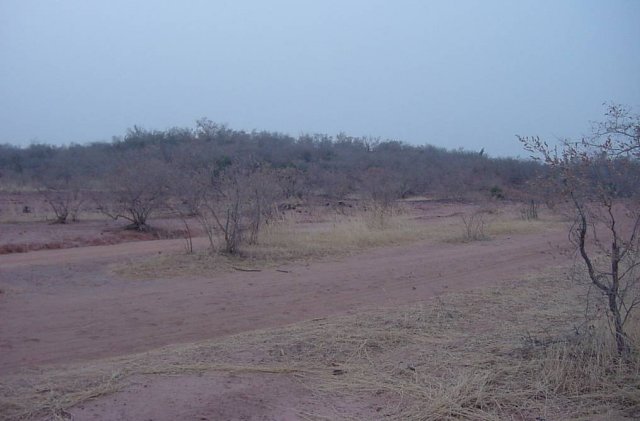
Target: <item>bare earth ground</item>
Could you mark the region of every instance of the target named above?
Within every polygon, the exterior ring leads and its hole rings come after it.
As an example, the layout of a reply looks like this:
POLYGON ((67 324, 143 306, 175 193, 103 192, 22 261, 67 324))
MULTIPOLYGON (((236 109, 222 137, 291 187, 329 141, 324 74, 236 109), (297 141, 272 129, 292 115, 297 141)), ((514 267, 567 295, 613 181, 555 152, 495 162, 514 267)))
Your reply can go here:
MULTIPOLYGON (((71 413, 75 420, 104 420, 115 421, 128 419, 153 420, 277 420, 287 421, 300 420, 305 411, 311 414, 325 413, 328 418, 332 413, 323 408, 323 402, 316 400, 293 376, 285 374, 227 373, 214 373, 196 376, 190 375, 178 375, 154 379, 142 376, 133 380, 131 385, 123 392, 78 406, 71 413)), ((353 413, 363 408, 357 402, 341 403, 353 413)))
POLYGON ((123 230, 124 222, 101 219, 66 224, 62 226, 45 221, 28 221, 5 223, 1 225, 0 246, 0 254, 22 253, 30 251, 53 249, 63 249, 99 245, 106 245, 137 241, 146 241, 161 238, 173 238, 182 237, 182 228, 179 221, 170 219, 155 221, 156 231, 145 233, 123 230))
MULTIPOLYGON (((129 258, 137 253, 147 253, 165 245, 160 241, 87 248, 0 256, 2 294, 0 338, 0 373, 35 364, 77 361, 141 351, 168 344, 193 341, 255 329, 278 326, 303 320, 358 311, 366 308, 404 304, 424 300, 443 292, 494 284, 544 267, 554 260, 548 252, 549 244, 562 240, 562 234, 543 233, 461 245, 423 243, 388 249, 380 249, 332 262, 282 266, 288 273, 279 272, 274 269, 251 273, 222 273, 206 278, 137 280, 121 279, 112 274, 107 263, 129 258), (91 260, 99 256, 99 265, 91 260), (29 265, 22 264, 29 257, 29 265)), ((179 245, 171 239, 165 250, 179 245)))
POLYGON ((170 238, 182 238, 183 225, 181 221, 175 218, 154 219, 155 231, 145 233, 123 230, 127 222, 122 220, 115 221, 99 213, 89 201, 83 204, 80 221, 72 222, 62 225, 52 223, 54 215, 42 196, 36 192, 18 192, 12 193, 0 192, 0 254, 21 253, 29 251, 52 249, 62 249, 87 246, 115 244, 134 241, 141 241, 170 238), (25 207, 29 208, 29 213, 23 213, 25 207))
MULTIPOLYGON (((161 240, 0 255, 0 376, 15 376, 52 364, 81 364, 108 357, 117 357, 170 345, 223 337, 233 334, 283 326, 297 322, 427 301, 441 294, 498 284, 567 261, 549 248, 566 242, 565 234, 559 230, 507 236, 466 244, 425 241, 406 246, 374 249, 344 258, 310 263, 293 263, 256 272, 221 272, 206 276, 184 276, 179 278, 140 280, 118 276, 112 269, 114 263, 133 262, 161 253, 179 252, 184 246, 183 240, 161 240)), ((79 406, 71 411, 75 419, 202 419, 300 419, 304 411, 329 417, 336 412, 366 413, 371 410, 371 402, 335 400, 331 411, 308 390, 300 388, 294 376, 277 374, 268 376, 239 370, 156 378, 141 375, 123 391, 79 406), (287 409, 297 405, 296 413, 287 409)), ((197 247, 203 247, 205 242, 198 238, 197 247)))

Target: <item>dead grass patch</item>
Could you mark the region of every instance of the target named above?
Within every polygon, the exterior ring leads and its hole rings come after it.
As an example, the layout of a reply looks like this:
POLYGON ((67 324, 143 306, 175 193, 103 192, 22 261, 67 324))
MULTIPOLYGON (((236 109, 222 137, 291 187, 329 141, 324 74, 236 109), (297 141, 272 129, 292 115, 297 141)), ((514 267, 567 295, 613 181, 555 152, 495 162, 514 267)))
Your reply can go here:
POLYGON ((474 211, 464 214, 459 215, 457 227, 444 241, 455 243, 459 242, 464 243, 476 241, 485 241, 500 236, 508 235, 529 234, 546 230, 556 228, 565 221, 560 215, 547 214, 544 219, 524 219, 517 216, 513 209, 483 209, 481 208, 474 211))
MULTIPOLYGON (((176 254, 159 256, 149 259, 116 265, 113 269, 119 275, 135 279, 148 279, 192 275, 207 275, 212 273, 231 270, 235 267, 252 268, 265 268, 298 261, 315 261, 338 256, 342 257, 374 248, 406 245, 422 241, 437 242, 467 242, 464 235, 464 226, 456 215, 426 220, 417 218, 405 212, 397 213, 387 219, 382 227, 369 214, 360 212, 352 215, 334 214, 331 218, 320 223, 301 223, 293 217, 266 226, 260 235, 257 244, 244 246, 238 256, 214 254, 207 251, 191 254, 176 254)), ((485 229, 488 238, 504 235, 528 234, 556 228, 561 221, 554 217, 530 221, 519 219, 515 213, 501 212, 492 215, 485 229)))
MULTIPOLYGON (((623 363, 612 357, 613 346, 601 326, 594 325, 583 334, 577 336, 573 328, 583 323, 583 288, 562 280, 566 275, 558 272, 496 287, 446 295, 418 305, 364 312, 354 316, 318 319, 279 329, 251 332, 213 341, 164 348, 152 352, 83 365, 20 373, 5 377, 0 388, 0 411, 11 420, 46 415, 63 416, 70 407, 83 401, 121 389, 135 375, 171 375, 218 371, 289 374, 295 376, 319 399, 338 400, 357 397, 371 402, 371 412, 378 418, 428 420, 501 420, 582 419, 605 413, 633 417, 640 415, 640 359, 637 352, 631 362, 623 363)), ((349 419, 353 414, 336 412, 335 419, 349 419)), ((640 343, 640 329, 633 334, 636 351, 640 343)), ((306 413, 307 418, 319 420, 323 416, 306 413)))

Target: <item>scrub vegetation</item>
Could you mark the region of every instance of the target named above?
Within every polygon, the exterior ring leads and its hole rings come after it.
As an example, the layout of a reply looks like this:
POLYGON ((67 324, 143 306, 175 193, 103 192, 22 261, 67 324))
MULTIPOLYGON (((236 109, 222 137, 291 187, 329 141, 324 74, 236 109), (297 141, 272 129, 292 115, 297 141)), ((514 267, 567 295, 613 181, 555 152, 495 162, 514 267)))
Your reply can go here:
MULTIPOLYGON (((139 401, 144 388, 181 382, 212 392, 216 403, 232 395, 222 385, 238 382, 267 402, 250 416, 292 414, 301 419, 481 420, 634 419, 640 415, 640 118, 625 107, 610 104, 604 118, 585 139, 552 145, 537 137, 518 137, 535 160, 492 158, 481 152, 446 150, 388 140, 320 135, 290 136, 278 133, 237 131, 203 118, 193 127, 156 131, 135 127, 111 142, 61 147, 34 145, 24 149, 0 145, 0 176, 4 234, 27 239, 32 226, 55 248, 79 247, 78 251, 48 250, 18 256, 24 249, 3 243, 0 310, 7 321, 1 342, 8 364, 0 356, 0 416, 7 419, 82 419, 82 411, 114 411, 102 398, 107 395, 125 404, 139 401), (97 226, 110 228, 72 241, 60 240, 65 232, 97 226), (10 319, 8 307, 34 320, 10 319), (38 358, 60 365, 38 365, 38 358), (44 352, 26 344, 38 341, 44 352), (68 293, 81 285, 83 295, 68 293)), ((170 390, 189 407, 197 403, 179 386, 170 390)), ((222 406, 209 410, 221 420, 231 416, 222 406)), ((151 395, 162 412, 166 396, 151 395)), ((150 418, 146 412, 126 416, 150 418)), ((194 415, 177 412, 176 419, 194 415)))

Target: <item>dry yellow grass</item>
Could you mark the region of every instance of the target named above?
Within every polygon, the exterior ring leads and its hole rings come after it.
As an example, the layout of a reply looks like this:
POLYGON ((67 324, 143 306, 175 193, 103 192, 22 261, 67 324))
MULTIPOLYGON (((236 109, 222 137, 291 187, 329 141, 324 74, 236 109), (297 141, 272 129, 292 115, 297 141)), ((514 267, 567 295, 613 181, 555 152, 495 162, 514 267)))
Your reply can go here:
MULTIPOLYGON (((464 228, 459 215, 423 220, 404 212, 398 212, 384 219, 383 223, 375 216, 365 212, 357 212, 352 215, 334 214, 322 223, 299 223, 294 217, 288 218, 266 226, 261 233, 257 244, 243 246, 239 256, 225 256, 205 251, 193 254, 178 254, 158 256, 151 259, 118 265, 114 267, 115 272, 122 276, 147 279, 172 277, 188 274, 204 275, 219 271, 232 270, 233 267, 260 268, 278 265, 295 261, 310 261, 331 257, 349 255, 373 248, 405 245, 421 241, 434 242, 464 242, 464 228)), ((543 219, 530 221, 519 219, 514 212, 496 212, 488 216, 486 229, 487 239, 503 235, 528 234, 556 228, 561 222, 557 217, 547 216, 543 219)))
MULTIPOLYGON (((210 371, 251 372, 263 375, 271 373, 294 375, 319 399, 338 400, 357 398, 382 403, 382 410, 375 416, 401 420, 491 420, 590 419, 596 414, 605 414, 612 419, 640 416, 640 362, 637 351, 631 362, 621 363, 614 358, 612 344, 602 326, 595 325, 583 335, 576 335, 572 329, 583 322, 583 289, 564 280, 565 275, 557 272, 496 287, 448 295, 417 305, 371 311, 352 316, 314 320, 279 329, 252 332, 213 341, 164 348, 152 352, 82 365, 16 374, 4 378, 0 387, 0 411, 10 419, 19 419, 48 414, 63 416, 72 405, 124 388, 131 376, 188 375, 210 371)), ((640 349, 640 332, 637 319, 632 334, 635 350, 640 349)), ((336 411, 334 419, 348 419, 354 415, 336 411)), ((305 413, 306 418, 319 419, 323 417, 305 413)))

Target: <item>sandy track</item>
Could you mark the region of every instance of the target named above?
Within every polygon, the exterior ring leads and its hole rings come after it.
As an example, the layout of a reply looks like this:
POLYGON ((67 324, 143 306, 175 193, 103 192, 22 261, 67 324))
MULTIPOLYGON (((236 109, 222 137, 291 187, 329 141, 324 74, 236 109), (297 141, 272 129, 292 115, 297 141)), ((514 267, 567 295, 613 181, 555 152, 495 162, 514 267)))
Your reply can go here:
POLYGON ((466 244, 444 244, 422 243, 404 247, 378 249, 337 261, 282 266, 288 273, 275 271, 223 273, 206 277, 148 280, 143 281, 120 279, 109 271, 107 264, 132 256, 179 250, 184 245, 181 240, 152 241, 0 256, 0 286, 6 291, 0 298, 0 374, 40 364, 71 362, 142 351, 169 344, 201 340, 239 332, 282 325, 308 319, 353 312, 369 307, 390 306, 424 300, 444 292, 491 284, 542 269, 554 260, 548 248, 565 240, 562 233, 545 232, 466 244))

